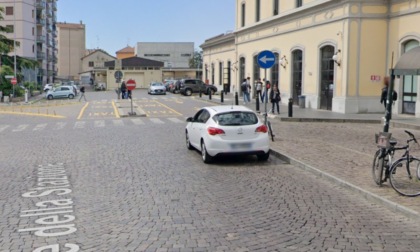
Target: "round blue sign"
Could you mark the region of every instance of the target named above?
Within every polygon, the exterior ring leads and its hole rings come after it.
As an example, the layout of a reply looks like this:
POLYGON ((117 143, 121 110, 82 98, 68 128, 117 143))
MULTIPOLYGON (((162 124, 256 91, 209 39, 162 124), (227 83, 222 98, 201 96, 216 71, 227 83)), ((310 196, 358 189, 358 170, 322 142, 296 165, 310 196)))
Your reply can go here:
POLYGON ((257 61, 260 67, 263 68, 270 68, 274 65, 276 58, 274 53, 270 51, 266 50, 262 51, 258 54, 257 61))

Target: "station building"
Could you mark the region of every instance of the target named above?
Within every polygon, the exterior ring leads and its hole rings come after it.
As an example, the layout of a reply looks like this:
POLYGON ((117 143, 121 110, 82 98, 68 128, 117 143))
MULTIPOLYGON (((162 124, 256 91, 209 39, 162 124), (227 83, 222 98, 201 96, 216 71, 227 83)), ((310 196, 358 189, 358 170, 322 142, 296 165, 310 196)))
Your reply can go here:
MULTIPOLYGON (((240 92, 239 86, 244 78, 250 77, 253 84, 258 78, 266 78, 279 86, 283 103, 287 103, 290 97, 295 104, 304 99, 305 108, 320 109, 343 113, 365 113, 384 112, 384 106, 379 102, 384 77, 388 75, 402 54, 418 46, 420 41, 420 30, 417 25, 420 21, 420 0, 401 1, 401 0, 294 0, 287 1, 273 0, 236 0, 236 22, 234 31, 225 33, 208 39, 200 46, 203 50, 203 78, 230 92, 240 92), (263 50, 272 51, 276 57, 274 66, 269 69, 261 69, 257 61, 258 55, 263 50)), ((399 95, 392 112, 420 117, 420 104, 418 94, 420 87, 417 76, 400 76, 396 79, 395 89, 399 95)))

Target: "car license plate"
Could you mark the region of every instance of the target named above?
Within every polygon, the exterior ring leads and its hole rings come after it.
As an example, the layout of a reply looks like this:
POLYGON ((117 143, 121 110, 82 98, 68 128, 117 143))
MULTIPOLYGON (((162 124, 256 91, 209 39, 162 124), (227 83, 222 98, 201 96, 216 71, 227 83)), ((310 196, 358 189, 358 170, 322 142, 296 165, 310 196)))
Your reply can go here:
POLYGON ((251 143, 233 143, 235 144, 231 144, 231 148, 234 149, 249 149, 253 146, 252 145, 251 143))

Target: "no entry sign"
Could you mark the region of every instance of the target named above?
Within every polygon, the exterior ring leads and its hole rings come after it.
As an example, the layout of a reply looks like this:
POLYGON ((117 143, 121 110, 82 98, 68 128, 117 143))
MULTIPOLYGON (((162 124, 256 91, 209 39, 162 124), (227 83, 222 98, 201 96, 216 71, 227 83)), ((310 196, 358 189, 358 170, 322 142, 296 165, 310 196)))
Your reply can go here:
POLYGON ((16 85, 17 83, 17 79, 16 78, 12 78, 11 80, 11 84, 16 85))
POLYGON ((126 84, 127 89, 130 90, 130 91, 135 89, 136 88, 136 84, 135 80, 129 79, 126 84))

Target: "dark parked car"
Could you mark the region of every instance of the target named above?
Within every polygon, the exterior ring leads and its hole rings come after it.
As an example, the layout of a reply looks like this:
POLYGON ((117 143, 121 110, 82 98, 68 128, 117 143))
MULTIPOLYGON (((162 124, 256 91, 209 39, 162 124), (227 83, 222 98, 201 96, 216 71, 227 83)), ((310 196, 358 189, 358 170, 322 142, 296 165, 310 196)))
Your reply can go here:
POLYGON ((198 79, 184 79, 180 80, 180 93, 184 95, 190 96, 193 93, 197 93, 201 91, 202 92, 207 95, 211 92, 213 94, 217 92, 217 88, 216 86, 207 84, 202 81, 198 79))

